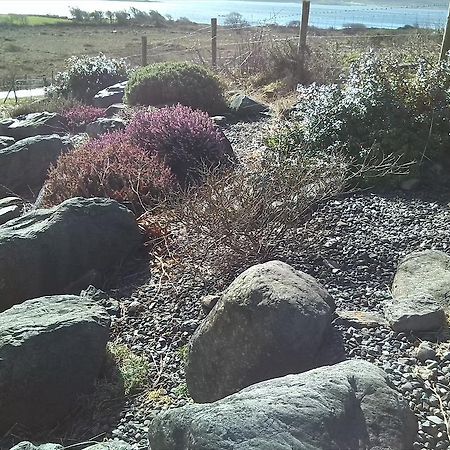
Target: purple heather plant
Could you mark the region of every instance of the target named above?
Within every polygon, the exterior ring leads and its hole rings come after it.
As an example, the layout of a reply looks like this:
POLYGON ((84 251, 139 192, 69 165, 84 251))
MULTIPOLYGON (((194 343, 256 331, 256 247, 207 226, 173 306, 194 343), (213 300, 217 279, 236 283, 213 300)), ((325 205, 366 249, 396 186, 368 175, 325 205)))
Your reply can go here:
POLYGON ((148 154, 158 156, 169 166, 180 184, 184 186, 202 179, 206 170, 228 165, 237 159, 236 158, 230 143, 221 130, 214 124, 206 113, 180 105, 161 108, 154 112, 142 112, 137 114, 127 127, 125 131, 131 143, 145 150, 148 154))
POLYGON ((175 179, 170 170, 156 155, 152 155, 132 144, 123 132, 113 132, 89 141, 83 145, 59 157, 55 167, 50 169, 45 187, 44 204, 49 205, 55 205, 69 198, 77 196, 86 197, 108 197, 123 203, 138 213, 165 196, 175 185, 175 179))
POLYGON ((67 119, 67 126, 70 132, 79 132, 83 130, 86 125, 104 116, 105 109, 87 105, 80 104, 70 108, 62 111, 62 116, 67 119))

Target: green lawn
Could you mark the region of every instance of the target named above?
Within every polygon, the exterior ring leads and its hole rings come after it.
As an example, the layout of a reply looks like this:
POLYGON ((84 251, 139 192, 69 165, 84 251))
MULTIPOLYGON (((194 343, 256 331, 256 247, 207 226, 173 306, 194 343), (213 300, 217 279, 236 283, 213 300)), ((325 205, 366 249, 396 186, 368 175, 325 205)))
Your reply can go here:
POLYGON ((65 23, 70 23, 71 21, 66 18, 52 17, 46 16, 28 15, 6 14, 8 15, 0 14, 0 24, 11 25, 19 25, 36 26, 51 25, 65 23))

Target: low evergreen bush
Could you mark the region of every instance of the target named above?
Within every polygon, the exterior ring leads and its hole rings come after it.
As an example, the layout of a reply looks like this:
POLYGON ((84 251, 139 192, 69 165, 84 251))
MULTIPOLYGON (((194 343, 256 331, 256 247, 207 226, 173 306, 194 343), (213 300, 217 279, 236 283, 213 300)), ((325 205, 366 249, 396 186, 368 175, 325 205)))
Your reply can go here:
POLYGON ((165 62, 150 65, 137 70, 132 75, 126 89, 126 101, 131 105, 151 105, 155 106, 181 104, 212 113, 218 113, 223 111, 225 107, 222 87, 220 81, 212 72, 201 66, 191 63, 165 62))
POLYGON ((221 130, 211 120, 206 113, 180 105, 162 108, 153 112, 142 112, 135 115, 125 131, 132 144, 144 150, 150 155, 156 155, 168 165, 180 184, 184 186, 202 179, 205 171, 214 168, 226 166, 236 159, 230 143, 221 130))

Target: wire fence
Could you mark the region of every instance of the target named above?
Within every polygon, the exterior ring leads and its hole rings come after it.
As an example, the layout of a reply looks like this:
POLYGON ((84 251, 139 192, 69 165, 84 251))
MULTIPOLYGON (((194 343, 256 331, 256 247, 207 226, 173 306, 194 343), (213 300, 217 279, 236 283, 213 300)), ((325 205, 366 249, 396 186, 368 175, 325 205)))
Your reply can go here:
MULTIPOLYGON (((228 16, 219 16, 219 26, 216 37, 212 37, 212 25, 199 25, 194 29, 157 42, 147 41, 145 58, 148 63, 171 60, 195 62, 206 65, 215 65, 221 70, 243 69, 264 45, 289 44, 293 46, 300 41, 301 5, 291 5, 288 9, 281 8, 269 16, 255 23, 253 16, 247 17, 244 11, 237 22, 225 25, 228 16), (217 59, 213 60, 214 51, 212 43, 215 42, 217 59)), ((369 46, 382 40, 398 41, 408 39, 416 33, 421 33, 425 29, 429 33, 441 34, 446 22, 446 12, 442 4, 401 7, 333 6, 314 4, 311 8, 308 27, 308 46, 322 41, 337 46, 347 45, 351 42, 369 46)), ((49 75, 40 79, 16 80, 16 89, 32 89, 47 85, 54 76, 49 75)), ((135 48, 125 57, 132 67, 142 65, 143 50, 137 42, 135 48)), ((51 52, 41 48, 43 54, 51 52)), ((107 55, 116 57, 115 53, 107 55)))

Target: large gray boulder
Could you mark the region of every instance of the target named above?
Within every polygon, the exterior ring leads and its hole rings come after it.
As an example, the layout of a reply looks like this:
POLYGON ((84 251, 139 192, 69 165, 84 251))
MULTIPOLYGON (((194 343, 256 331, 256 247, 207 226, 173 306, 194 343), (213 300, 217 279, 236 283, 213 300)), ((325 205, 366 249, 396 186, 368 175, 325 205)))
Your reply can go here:
POLYGON ((119 266, 127 256, 140 245, 141 235, 132 213, 114 200, 95 198, 91 199, 73 198, 51 209, 39 209, 26 214, 19 218, 11 221, 0 227, 0 311, 28 299, 48 295, 70 292, 70 286, 76 285, 76 281, 86 278, 86 285, 77 287, 83 288, 93 281, 85 275, 93 271, 102 274, 110 274, 113 269, 119 266))
POLYGON ((0 150, 0 185, 5 186, 14 191, 29 191, 30 188, 40 188, 45 180, 49 168, 58 158, 61 154, 71 148, 71 144, 69 139, 54 134, 54 135, 32 137, 20 140, 12 145, 0 150))
POLYGON ((388 385, 385 372, 366 361, 352 360, 298 374, 270 380, 253 385, 237 393, 211 404, 194 404, 160 413, 150 424, 149 439, 151 450, 325 450, 340 450, 344 449, 359 450, 411 450, 417 431, 416 419, 406 402, 388 385))
POLYGON ((445 312, 450 311, 450 256, 443 252, 435 250, 426 250, 409 254, 400 262, 395 275, 392 287, 393 302, 386 309, 386 316, 392 327, 398 331, 433 331, 445 325, 445 312))
POLYGON ((313 367, 324 336, 329 327, 334 309, 333 301, 327 292, 315 279, 303 273, 295 271, 291 266, 279 261, 272 261, 251 267, 239 276, 222 295, 212 310, 194 334, 190 344, 186 367, 187 386, 193 399, 198 402, 211 402, 236 392, 245 387, 260 381, 292 373, 302 372, 313 367))
POLYGON ((125 91, 128 81, 124 81, 108 87, 98 92, 94 97, 93 102, 94 106, 103 108, 107 108, 113 104, 122 103, 125 91))
POLYGON ((67 121, 64 117, 57 113, 52 113, 44 111, 20 116, 15 119, 6 119, 0 122, 0 134, 19 140, 38 135, 47 135, 52 134, 65 133, 67 125, 67 121))
POLYGON ((14 306, 0 315, 0 433, 4 434, 13 424, 20 424, 28 429, 41 431, 53 426, 71 412, 79 396, 90 392, 103 364, 109 335, 109 315, 103 307, 88 297, 66 295, 37 298, 14 306))
POLYGON ((440 329, 446 323, 446 314, 442 305, 437 302, 434 298, 424 293, 422 296, 416 295, 413 297, 406 297, 388 304, 385 309, 385 315, 389 324, 394 331, 401 332, 414 331, 412 332, 431 331, 440 329))

